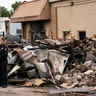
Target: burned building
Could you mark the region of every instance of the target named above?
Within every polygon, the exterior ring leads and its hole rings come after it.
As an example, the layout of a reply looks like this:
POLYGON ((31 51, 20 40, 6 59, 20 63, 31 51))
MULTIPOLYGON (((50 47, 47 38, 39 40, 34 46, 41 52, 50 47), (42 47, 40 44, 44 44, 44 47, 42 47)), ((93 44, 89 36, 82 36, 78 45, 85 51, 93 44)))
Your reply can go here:
POLYGON ((96 22, 95 23, 96 18, 95 14, 96 4, 96 0, 60 0, 33 0, 35 1, 25 2, 21 3, 20 5, 15 12, 11 18, 11 21, 14 22, 21 22, 22 24, 22 29, 23 35, 22 33, 22 38, 27 39, 28 39, 31 41, 35 39, 39 39, 40 36, 44 37, 45 35, 52 38, 60 38, 66 40, 66 39, 70 39, 70 36, 75 36, 76 39, 84 39, 85 37, 89 37, 95 34, 96 26, 95 28, 96 22))

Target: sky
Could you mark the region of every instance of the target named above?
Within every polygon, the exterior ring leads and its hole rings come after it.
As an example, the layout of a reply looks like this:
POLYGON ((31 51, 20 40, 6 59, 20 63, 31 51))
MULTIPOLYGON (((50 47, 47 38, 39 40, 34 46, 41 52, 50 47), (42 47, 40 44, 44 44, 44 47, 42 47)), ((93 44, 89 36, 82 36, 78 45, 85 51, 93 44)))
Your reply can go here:
POLYGON ((7 8, 10 12, 11 8, 11 5, 15 3, 17 1, 22 1, 20 2, 27 1, 32 1, 30 0, 3 0, 0 2, 0 6, 7 8))

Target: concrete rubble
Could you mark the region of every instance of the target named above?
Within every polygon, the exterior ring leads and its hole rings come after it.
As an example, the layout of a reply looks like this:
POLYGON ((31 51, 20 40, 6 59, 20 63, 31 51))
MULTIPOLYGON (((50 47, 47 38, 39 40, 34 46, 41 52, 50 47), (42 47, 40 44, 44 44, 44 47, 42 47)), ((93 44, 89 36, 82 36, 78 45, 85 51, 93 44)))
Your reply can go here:
POLYGON ((20 86, 32 87, 37 86, 35 87, 47 86, 51 86, 57 89, 54 91, 50 90, 49 93, 52 94, 64 93, 72 92, 83 93, 90 93, 90 91, 95 92, 96 90, 96 89, 94 89, 96 86, 96 35, 92 36, 83 40, 77 40, 73 39, 69 41, 57 40, 48 39, 40 40, 36 40, 34 46, 30 44, 24 45, 21 47, 19 43, 18 44, 17 42, 18 46, 12 47, 11 44, 10 44, 8 56, 8 79, 9 83, 13 83, 18 84, 18 82, 20 86), (83 90, 84 88, 85 90, 85 91, 83 90))

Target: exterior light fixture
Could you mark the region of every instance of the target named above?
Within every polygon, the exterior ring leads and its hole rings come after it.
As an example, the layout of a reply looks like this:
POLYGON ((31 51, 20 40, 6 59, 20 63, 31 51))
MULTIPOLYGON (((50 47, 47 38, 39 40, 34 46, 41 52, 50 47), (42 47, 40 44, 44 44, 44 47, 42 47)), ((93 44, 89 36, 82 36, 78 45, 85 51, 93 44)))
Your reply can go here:
POLYGON ((69 6, 73 6, 74 4, 75 3, 71 1, 70 3, 69 1, 69 6))

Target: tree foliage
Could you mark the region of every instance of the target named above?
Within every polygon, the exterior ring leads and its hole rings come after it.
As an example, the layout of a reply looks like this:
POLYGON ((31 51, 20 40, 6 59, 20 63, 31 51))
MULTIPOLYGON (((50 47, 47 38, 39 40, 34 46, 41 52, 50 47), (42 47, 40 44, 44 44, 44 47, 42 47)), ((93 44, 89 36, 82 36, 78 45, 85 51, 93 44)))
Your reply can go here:
POLYGON ((8 8, 2 7, 1 8, 1 17, 10 17, 10 12, 6 9, 8 8))
POLYGON ((19 2, 16 1, 15 3, 11 5, 12 9, 13 10, 10 10, 11 15, 12 15, 20 4, 20 0, 19 2))
POLYGON ((9 12, 7 8, 1 6, 0 8, 1 14, 0 13, 1 17, 11 17, 19 5, 21 1, 17 2, 17 0, 15 3, 11 5, 11 10, 9 12))

